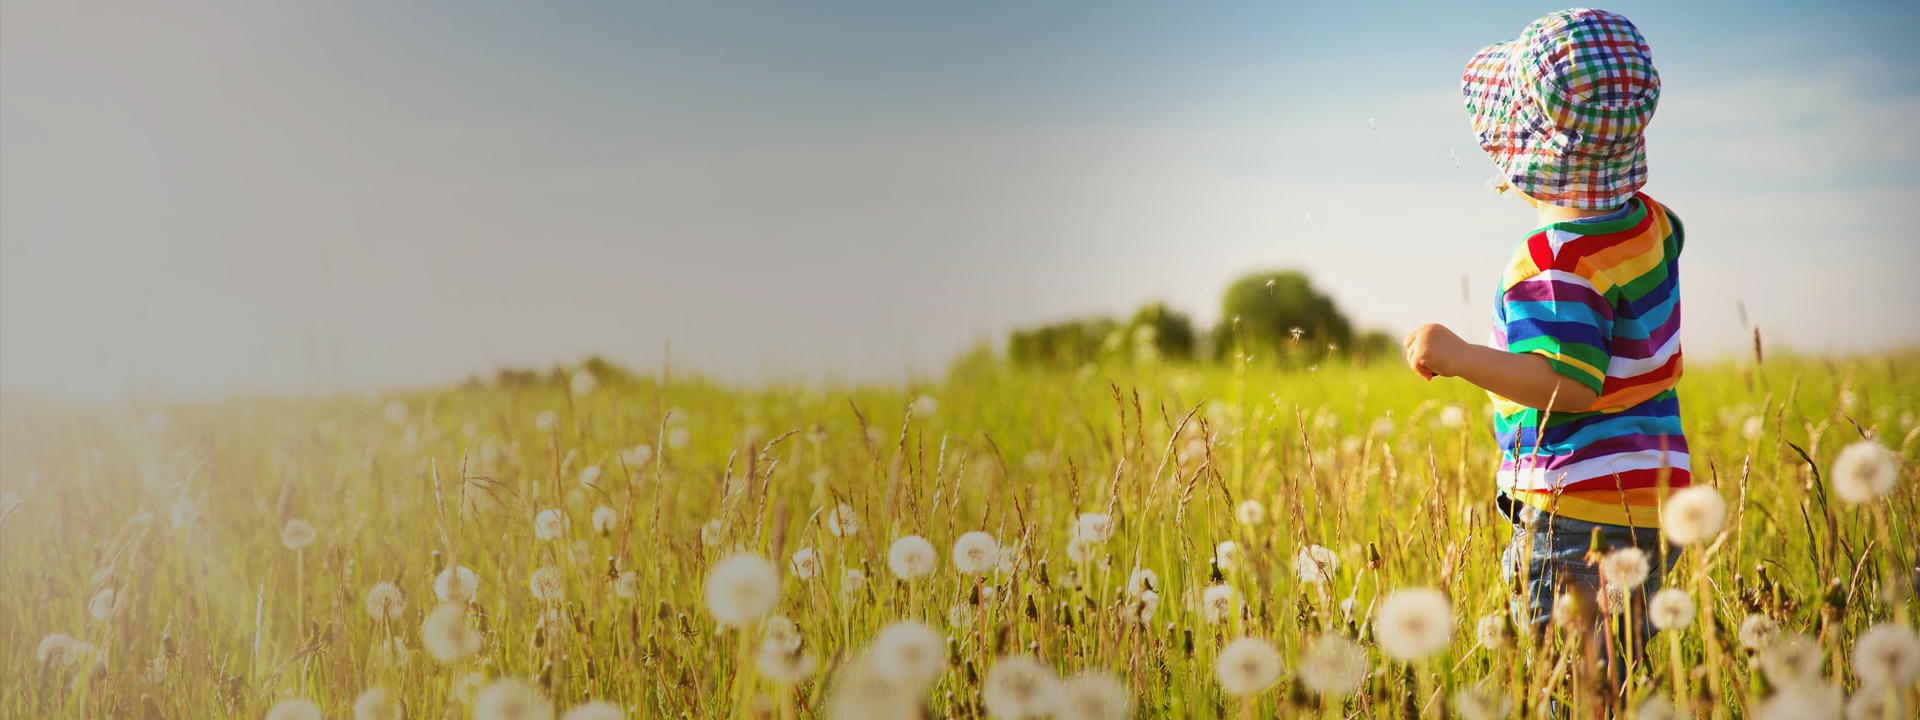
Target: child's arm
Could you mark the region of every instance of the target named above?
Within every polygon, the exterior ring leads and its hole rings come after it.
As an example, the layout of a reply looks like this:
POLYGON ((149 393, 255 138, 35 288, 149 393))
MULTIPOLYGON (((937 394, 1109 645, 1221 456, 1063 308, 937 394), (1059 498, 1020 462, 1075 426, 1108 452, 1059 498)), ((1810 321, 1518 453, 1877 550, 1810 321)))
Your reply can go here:
POLYGON ((1466 342, 1441 324, 1427 324, 1413 331, 1404 342, 1407 361, 1414 370, 1429 380, 1434 376, 1459 377, 1481 388, 1525 406, 1557 412, 1576 411, 1591 406, 1598 394, 1585 385, 1555 371, 1546 357, 1532 353, 1512 353, 1466 342))

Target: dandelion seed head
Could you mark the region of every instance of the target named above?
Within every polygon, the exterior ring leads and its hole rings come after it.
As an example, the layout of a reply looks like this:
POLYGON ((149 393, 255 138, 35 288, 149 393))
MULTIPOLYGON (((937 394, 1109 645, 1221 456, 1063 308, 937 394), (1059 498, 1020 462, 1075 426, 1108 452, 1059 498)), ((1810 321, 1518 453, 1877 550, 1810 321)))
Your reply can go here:
POLYGON ((589 370, 585 368, 577 369, 572 375, 569 384, 572 394, 576 396, 583 396, 591 394, 599 385, 598 378, 589 370))
POLYGON ((972 614, 972 607, 970 603, 960 602, 950 606, 947 615, 948 627, 957 630, 963 630, 971 624, 972 614))
POLYGON ((1451 641, 1454 619, 1450 604, 1444 595, 1430 588, 1411 588, 1394 592, 1382 605, 1374 626, 1376 638, 1382 650, 1391 657, 1404 661, 1413 661, 1445 649, 1451 641))
POLYGON ((89 615, 96 621, 105 621, 112 617, 119 606, 118 595, 114 588, 109 587, 101 590, 92 597, 88 604, 89 615))
POLYGON ((1161 599, 1159 593, 1147 589, 1138 595, 1130 612, 1124 617, 1130 621, 1135 621, 1139 624, 1146 625, 1152 622, 1157 612, 1161 599))
POLYGON ((1051 667, 1031 656, 1017 655, 999 658, 987 674, 982 691, 982 701, 990 716, 1012 720, 1044 717, 1052 713, 1062 698, 1058 676, 1051 667))
POLYGON ((1651 571, 1647 553, 1636 547, 1623 547, 1605 555, 1600 564, 1601 573, 1607 583, 1629 592, 1643 584, 1651 571))
POLYGON ((1325 633, 1313 640, 1302 655, 1297 673, 1302 683, 1312 691, 1326 696, 1341 697, 1354 692, 1363 683, 1369 668, 1368 654, 1352 639, 1338 633, 1325 633))
POLYGON ((885 679, 917 688, 922 687, 941 673, 947 663, 948 649, 943 637, 933 629, 917 621, 899 620, 886 625, 876 636, 872 648, 873 669, 885 679))
POLYGON ((1266 515, 1266 509, 1258 500, 1248 499, 1241 502, 1238 506, 1236 512, 1237 519, 1243 524, 1250 526, 1256 526, 1264 522, 1266 515))
POLYGON ((790 650, 784 644, 768 639, 762 643, 755 655, 755 664, 762 676, 782 685, 791 685, 799 683, 812 675, 817 667, 817 659, 812 655, 801 651, 796 642, 790 650))
POLYGON ((918 686, 905 686, 888 678, 879 672, 880 663, 873 655, 854 660, 842 671, 835 673, 829 699, 830 716, 845 720, 894 720, 919 716, 921 700, 918 686))
POLYGON ((1339 567, 1339 559, 1331 549, 1315 544, 1300 549, 1294 559, 1294 572, 1302 584, 1318 585, 1328 582, 1339 567))
POLYGON ((550 508, 537 513, 534 520, 534 533, 537 539, 545 541, 550 541, 560 537, 566 532, 567 518, 564 512, 557 508, 550 508))
POLYGON ((778 602, 780 589, 779 575, 774 566, 758 556, 743 553, 731 556, 717 564, 709 571, 705 583, 706 607, 720 624, 732 626, 744 626, 770 613, 778 602))
POLYGON ((1130 573, 1127 583, 1127 591, 1130 596, 1137 598, 1141 596, 1144 592, 1157 590, 1160 586, 1160 580, 1157 574, 1152 570, 1143 568, 1136 568, 1130 573))
POLYGON ((861 527, 859 518, 854 508, 849 505, 841 504, 825 513, 825 520, 828 531, 835 537, 851 537, 857 535, 861 527))
POLYGON ((616 596, 625 599, 632 599, 637 597, 638 591, 639 577, 634 571, 628 570, 620 573, 614 580, 613 587, 616 596))
POLYGON ((1105 543, 1111 538, 1114 528, 1111 516, 1106 514, 1089 513, 1078 516, 1071 536, 1092 543, 1105 543))
POLYGON ((598 465, 589 465, 582 469, 579 476, 578 481, 581 486, 588 490, 593 490, 597 488, 603 475, 603 469, 598 465))
POLYGON ((1742 426, 1742 436, 1749 441, 1757 441, 1763 437, 1765 427, 1763 418, 1757 416, 1753 416, 1745 419, 1742 426))
POLYGON ((1910 717, 1905 701, 1897 691, 1891 692, 1884 686, 1863 684, 1848 701, 1845 707, 1845 720, 1884 720, 1888 718, 1901 718, 1910 717))
POLYGON ((530 576, 528 586, 535 599, 545 602, 557 602, 563 600, 565 596, 565 586, 563 577, 558 569, 551 566, 536 569, 530 576))
POLYGON ((1511 712, 1511 698, 1498 687, 1487 688, 1476 686, 1461 687, 1453 696, 1454 709, 1462 720, 1502 720, 1509 717, 1511 712))
POLYGON ((1512 644, 1514 637, 1507 620, 1505 613, 1496 612, 1481 617, 1477 624, 1476 633, 1479 644, 1487 649, 1496 651, 1505 650, 1512 644))
POLYGON ((474 571, 464 566, 454 566, 443 570, 436 578, 434 585, 436 595, 443 602, 465 602, 474 597, 478 586, 478 578, 474 571))
POLYGON ((41 666, 62 670, 73 669, 87 662, 94 651, 91 644, 79 641, 64 633, 52 633, 42 639, 37 648, 36 657, 41 666))
POLYGON ((1450 429, 1457 429, 1463 426, 1465 422, 1465 410, 1457 405, 1450 404, 1443 407, 1438 414, 1438 422, 1444 427, 1450 429))
POLYGON ((561 720, 626 720, 626 712, 618 706, 602 700, 592 700, 576 706, 562 716, 561 720))
POLYGON ((1208 624, 1219 624, 1231 619, 1238 597, 1238 592, 1232 586, 1220 584, 1208 587, 1203 593, 1201 599, 1201 606, 1203 617, 1208 624))
POLYGON ((293 698, 279 701, 272 706, 265 715, 265 720, 325 720, 319 708, 313 703, 305 699, 293 698))
POLYGON ((440 606, 428 614, 422 623, 421 642, 430 655, 441 662, 450 664, 466 658, 479 651, 484 639, 468 626, 465 605, 458 602, 449 602, 440 606))
POLYGON ((595 533, 604 536, 610 534, 618 524, 618 513, 613 508, 606 506, 599 506, 592 512, 591 521, 595 533))
POLYGON ((544 434, 553 434, 559 429, 560 421, 559 413, 553 410, 546 410, 537 414, 535 418, 535 426, 538 431, 544 434))
POLYGON ((398 699, 393 693, 384 687, 377 686, 366 690, 357 697, 353 706, 353 720, 401 720, 402 716, 398 699))
POLYGON ((1726 518, 1727 511, 1725 501, 1717 490, 1712 487, 1703 485, 1693 485, 1674 492, 1667 498, 1661 514, 1662 527, 1671 542, 1683 545, 1691 545, 1710 540, 1720 532, 1726 518))
POLYGON ((399 620, 405 612, 406 604, 404 595, 398 586, 390 581, 383 581, 369 589, 365 598, 365 606, 369 615, 374 621, 399 620))
POLYGON ((932 574, 937 564, 937 554, 929 541, 919 535, 909 535, 893 541, 888 554, 889 568, 901 579, 910 581, 924 578, 932 574))
POLYGON ((858 593, 866 587, 867 580, 865 574, 858 568, 849 568, 844 571, 842 582, 842 592, 850 596, 858 593))
POLYGON ((1894 490, 1898 480, 1898 469, 1891 453, 1876 441, 1867 439, 1849 445, 1839 455, 1832 466, 1830 478, 1835 494, 1847 503, 1855 505, 1868 503, 1885 496, 1894 490))
POLYGON ((795 576, 802 580, 808 580, 818 575, 821 570, 822 564, 820 556, 816 549, 809 547, 804 547, 794 552, 790 559, 790 566, 795 576))
POLYGON ((773 646, 783 652, 795 652, 802 646, 803 639, 797 624, 787 617, 780 615, 771 615, 763 622, 762 642, 773 646))
POLYGON ((1055 710, 1057 720, 1124 720, 1132 715, 1134 708, 1134 699, 1126 686, 1110 674, 1097 671, 1083 671, 1062 681, 1060 687, 1060 699, 1055 710))
POLYGON ((1680 716, 1677 709, 1669 698, 1664 695, 1655 694, 1645 699, 1635 709, 1635 720, 1679 720, 1680 716))
POLYGON ((690 444, 691 438, 691 431, 685 427, 673 427, 667 432, 666 437, 668 446, 678 450, 683 449, 690 444))
POLYGON ((952 559, 957 570, 964 574, 981 574, 991 571, 997 566, 1000 549, 996 539, 990 534, 979 531, 964 533, 955 543, 952 553, 952 559))
POLYGON ((1882 622, 1861 633, 1855 641, 1852 654, 1854 671, 1864 685, 1906 687, 1920 679, 1920 637, 1908 626, 1890 622, 1882 622))
POLYGON ((1222 571, 1231 571, 1237 568, 1241 555, 1239 546, 1233 540, 1226 540, 1216 545, 1214 554, 1215 562, 1222 571))
POLYGON ((637 469, 649 463, 653 457, 653 447, 644 444, 640 444, 626 450, 622 451, 622 460, 629 469, 637 469))
POLYGON ((1069 539, 1066 549, 1066 554, 1069 560, 1075 563, 1082 563, 1087 561, 1089 550, 1092 544, 1082 538, 1074 537, 1069 539))
POLYGON ((915 415, 919 417, 924 417, 933 415, 937 413, 939 409, 939 403, 937 399, 930 395, 919 395, 913 402, 913 410, 915 415))
POLYGON ((1278 680, 1283 668, 1279 653, 1270 643, 1262 639, 1250 637, 1243 637, 1231 641, 1220 650, 1215 663, 1216 678, 1225 691, 1237 697, 1250 697, 1261 692, 1278 680))
POLYGON ((1751 651, 1757 652, 1764 649, 1779 633, 1779 625, 1771 618, 1765 615, 1751 614, 1744 618, 1738 631, 1737 636, 1742 646, 1751 651))
POLYGON ((1838 689, 1818 680, 1787 687, 1783 687, 1764 703, 1754 716, 1755 720, 1839 720, 1843 709, 1843 697, 1838 689))
POLYGON ((311 524, 304 520, 296 518, 286 521, 281 530, 280 537, 283 545, 289 549, 300 550, 312 544, 317 538, 317 532, 311 524))
POLYGON ((477 692, 473 704, 473 720, 553 720, 554 712, 551 703, 535 686, 516 678, 502 678, 495 680, 477 692))
POLYGON ((1778 687, 1784 688, 1817 681, 1824 663, 1824 654, 1818 643, 1808 636, 1797 633, 1783 633, 1775 638, 1760 655, 1760 665, 1768 680, 1778 687))

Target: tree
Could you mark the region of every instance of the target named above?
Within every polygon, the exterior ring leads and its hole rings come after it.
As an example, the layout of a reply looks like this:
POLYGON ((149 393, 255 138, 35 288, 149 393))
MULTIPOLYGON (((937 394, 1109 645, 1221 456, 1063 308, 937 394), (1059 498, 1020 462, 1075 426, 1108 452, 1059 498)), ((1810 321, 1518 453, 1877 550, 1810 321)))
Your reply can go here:
POLYGON ((1328 346, 1341 350, 1350 350, 1353 337, 1352 325, 1330 298, 1314 289, 1306 275, 1296 269, 1255 273, 1243 276, 1230 285, 1223 298, 1221 322, 1215 331, 1215 351, 1224 357, 1240 346, 1250 353, 1270 353, 1293 347, 1313 350, 1316 355, 1328 351, 1328 346))
POLYGON ((1138 310, 1129 324, 1129 340, 1133 343, 1136 357, 1145 353, 1144 348, 1151 348, 1158 357, 1170 360, 1189 360, 1193 358, 1196 342, 1196 333, 1190 319, 1185 315, 1169 309, 1163 302, 1155 301, 1144 306, 1138 310))

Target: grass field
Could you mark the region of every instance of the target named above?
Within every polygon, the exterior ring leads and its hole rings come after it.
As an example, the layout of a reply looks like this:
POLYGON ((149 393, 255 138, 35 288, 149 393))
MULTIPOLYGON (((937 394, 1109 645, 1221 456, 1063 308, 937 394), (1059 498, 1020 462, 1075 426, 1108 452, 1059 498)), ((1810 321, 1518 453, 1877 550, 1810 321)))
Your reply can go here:
POLYGON ((901 387, 730 388, 673 373, 306 399, 257 398, 108 410, 69 409, 11 397, 0 410, 0 679, 0 716, 24 718, 310 718, 900 717, 918 705, 935 717, 1167 717, 1537 717, 1554 701, 1583 715, 1612 704, 1622 717, 1656 718, 1680 687, 1679 716, 1908 718, 1920 695, 1914 612, 1920 354, 1840 359, 1782 358, 1692 367, 1680 389, 1697 482, 1715 487, 1728 508, 1724 531, 1689 547, 1665 584, 1683 589, 1699 610, 1682 628, 1661 631, 1624 673, 1625 697, 1610 696, 1592 661, 1595 639, 1561 631, 1542 645, 1513 638, 1498 558, 1511 526, 1493 510, 1495 449, 1484 396, 1460 381, 1425 382, 1396 363, 1305 368, 1150 366, 1047 372, 966 360, 940 381, 901 387), (1899 482, 1890 495, 1853 505, 1835 493, 1835 458, 1865 436, 1891 452, 1899 482), (451 571, 453 565, 472 570, 470 601, 451 571))

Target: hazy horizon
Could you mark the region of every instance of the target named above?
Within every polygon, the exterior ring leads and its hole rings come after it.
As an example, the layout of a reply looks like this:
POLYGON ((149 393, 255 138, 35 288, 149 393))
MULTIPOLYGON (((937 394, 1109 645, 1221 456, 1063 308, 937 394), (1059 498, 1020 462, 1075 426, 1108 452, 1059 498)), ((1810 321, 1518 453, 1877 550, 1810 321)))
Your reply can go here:
MULTIPOLYGON (((1210 325, 1227 282, 1249 270, 1300 267, 1362 327, 1400 333, 1434 320, 1481 341, 1494 277, 1534 217, 1525 205, 1482 188, 1494 169, 1475 146, 1457 87, 1465 59, 1560 5, 1288 7, 1249 3, 904 6, 882 3, 525 7, 504 3, 72 4, 0 1, 0 389, 29 396, 78 401, 406 388, 599 355, 637 370, 657 367, 670 341, 675 365, 718 378, 890 380, 941 372, 956 354, 1021 326, 1099 314, 1122 316, 1155 299, 1210 325)), ((1675 209, 1689 231, 1681 268, 1688 354, 1705 358, 1748 350, 1739 303, 1773 349, 1852 354, 1920 345, 1920 99, 1920 7, 1891 3, 1631 3, 1607 6, 1634 20, 1651 44, 1665 89, 1648 137, 1652 195, 1675 209)))

